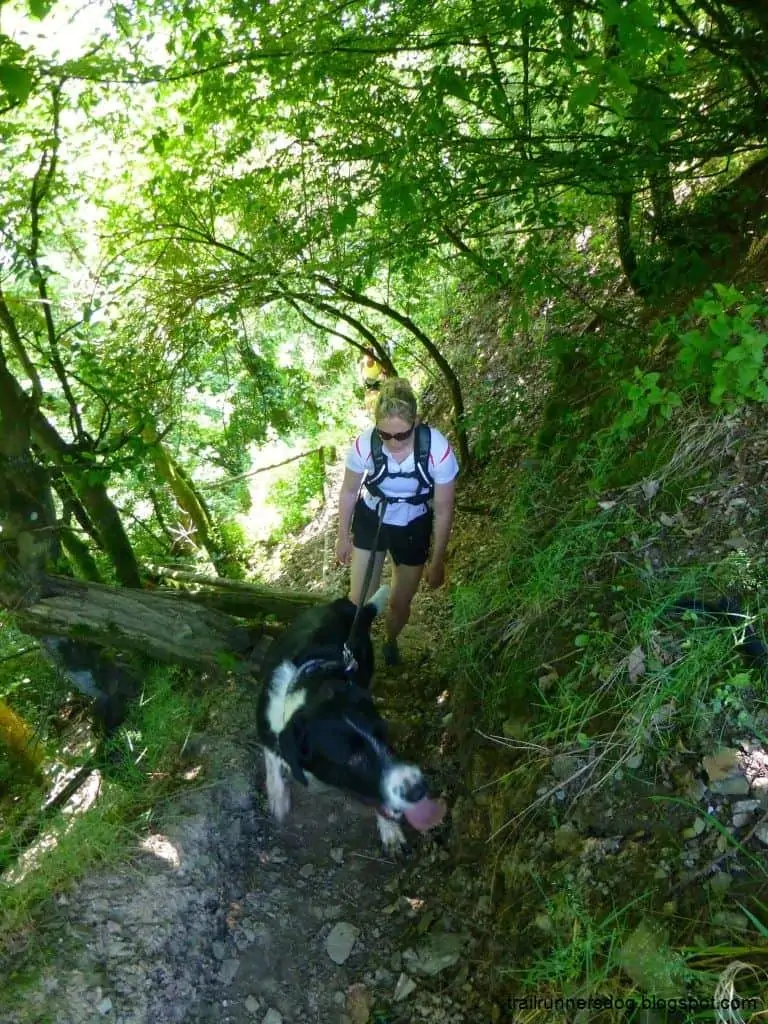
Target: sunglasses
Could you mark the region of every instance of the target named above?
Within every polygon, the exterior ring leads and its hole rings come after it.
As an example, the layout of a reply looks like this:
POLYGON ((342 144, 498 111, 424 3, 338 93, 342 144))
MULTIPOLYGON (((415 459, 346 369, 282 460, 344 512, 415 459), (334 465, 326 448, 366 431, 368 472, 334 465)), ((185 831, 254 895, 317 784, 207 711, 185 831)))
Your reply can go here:
POLYGON ((378 434, 382 441, 393 441, 401 442, 406 441, 414 431, 415 423, 408 430, 403 432, 389 433, 378 428, 376 428, 378 434))

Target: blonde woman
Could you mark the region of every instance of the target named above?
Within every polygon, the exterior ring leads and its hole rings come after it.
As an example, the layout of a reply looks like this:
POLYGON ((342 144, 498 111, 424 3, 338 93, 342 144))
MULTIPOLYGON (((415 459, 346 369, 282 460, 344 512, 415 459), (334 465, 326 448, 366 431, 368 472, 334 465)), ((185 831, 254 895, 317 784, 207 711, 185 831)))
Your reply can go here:
POLYGON ((445 557, 453 519, 455 481, 460 468, 447 438, 438 430, 419 423, 415 396, 408 382, 397 378, 382 382, 375 408, 375 427, 365 431, 354 442, 348 454, 339 505, 339 531, 336 554, 340 563, 351 567, 349 600, 358 605, 377 590, 385 557, 389 552, 393 563, 391 592, 386 619, 385 663, 392 666, 400 662, 397 639, 409 619, 412 601, 426 568, 426 581, 432 588, 442 585, 445 575, 445 557), (366 595, 362 593, 371 554, 375 547, 373 569, 366 595))

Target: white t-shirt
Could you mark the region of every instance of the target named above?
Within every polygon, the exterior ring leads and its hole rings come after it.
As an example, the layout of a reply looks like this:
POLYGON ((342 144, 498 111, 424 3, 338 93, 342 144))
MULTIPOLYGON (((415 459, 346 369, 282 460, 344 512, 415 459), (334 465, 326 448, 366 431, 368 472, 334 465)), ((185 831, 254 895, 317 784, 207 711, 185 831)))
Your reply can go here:
MULTIPOLYGON (((387 474, 379 484, 384 494, 391 497, 413 496, 422 485, 420 480, 411 476, 398 479, 399 474, 415 472, 415 459, 412 451, 403 462, 399 463, 389 454, 387 443, 383 441, 382 448, 387 460, 387 474)), ((458 463, 448 440, 438 429, 430 427, 431 438, 428 462, 430 476, 436 485, 448 483, 455 479, 459 471, 458 463)), ((372 427, 357 437, 347 455, 346 468, 355 473, 372 474, 375 469, 371 452, 372 427)), ((418 505, 406 502, 387 504, 383 521, 387 525, 404 526, 427 511, 427 503, 418 505)), ((361 498, 369 508, 375 509, 380 501, 363 486, 361 498)))

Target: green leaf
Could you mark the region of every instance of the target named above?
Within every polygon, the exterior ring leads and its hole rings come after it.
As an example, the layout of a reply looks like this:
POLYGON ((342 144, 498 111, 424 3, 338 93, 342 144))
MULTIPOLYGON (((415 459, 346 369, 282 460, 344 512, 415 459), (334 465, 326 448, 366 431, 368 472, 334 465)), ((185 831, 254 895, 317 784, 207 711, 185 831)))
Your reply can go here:
POLYGON ((628 94, 633 95, 637 93, 637 87, 633 84, 624 68, 614 61, 607 61, 605 64, 605 69, 607 76, 619 89, 628 94))
POLYGON ((717 282, 712 288, 721 300, 724 306, 728 307, 744 301, 744 296, 741 292, 729 285, 725 285, 717 282))
POLYGON ((353 227, 357 220, 357 210, 354 205, 350 205, 342 210, 334 210, 331 216, 331 226, 334 236, 338 237, 344 233, 349 227, 353 227))
POLYGON ((723 359, 725 362, 730 363, 740 362, 749 357, 749 353, 741 346, 737 346, 728 350, 723 359))
POLYGON ((718 315, 709 323, 709 328, 716 337, 720 339, 725 339, 729 338, 732 332, 732 323, 730 318, 723 315, 718 315))
POLYGON ((393 215, 405 218, 412 216, 417 211, 417 207, 414 195, 409 187, 400 181, 392 181, 383 183, 380 198, 382 212, 387 215, 393 215))
POLYGON ((468 84, 465 78, 452 67, 448 66, 444 66, 436 70, 435 83, 440 93, 454 96, 465 101, 469 101, 470 97, 468 84))
POLYGON ((737 377, 740 391, 744 394, 750 394, 752 385, 758 378, 760 369, 753 361, 741 362, 737 370, 737 377))
POLYGON ((574 112, 579 109, 583 109, 594 103, 597 98, 600 86, 598 81, 594 79, 576 86, 569 99, 568 106, 574 112))
POLYGON ((39 20, 43 19, 49 12, 53 4, 54 0, 29 0, 28 5, 31 16, 39 20))
POLYGON ((166 144, 169 137, 167 132, 164 129, 160 129, 152 135, 151 140, 154 149, 157 154, 161 156, 164 154, 166 144))
POLYGON ((31 73, 21 66, 14 64, 0 64, 0 83, 11 99, 24 102, 32 91, 33 81, 31 73))

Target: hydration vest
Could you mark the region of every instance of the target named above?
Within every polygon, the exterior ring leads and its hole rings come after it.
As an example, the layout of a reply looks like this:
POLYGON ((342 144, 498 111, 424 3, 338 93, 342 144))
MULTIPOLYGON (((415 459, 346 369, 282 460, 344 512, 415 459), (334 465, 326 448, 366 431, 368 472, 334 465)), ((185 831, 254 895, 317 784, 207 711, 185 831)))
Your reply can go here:
POLYGON ((413 454, 415 470, 396 473, 389 472, 387 457, 383 450, 382 442, 377 430, 373 430, 371 436, 371 454, 374 470, 363 479, 363 485, 372 495, 389 503, 407 503, 415 505, 427 504, 432 498, 434 493, 434 482, 428 468, 431 440, 431 431, 428 425, 418 424, 415 429, 413 454), (416 488, 414 494, 410 496, 392 497, 385 494, 379 485, 387 477, 399 477, 416 480, 416 488))

